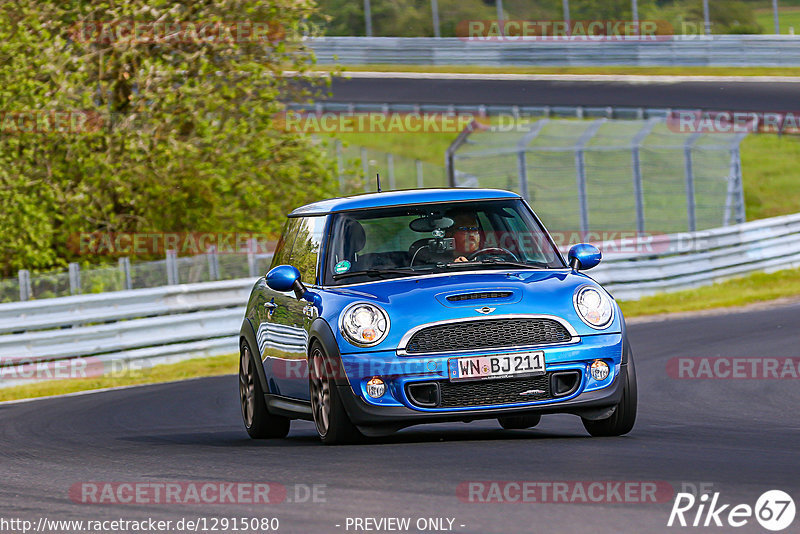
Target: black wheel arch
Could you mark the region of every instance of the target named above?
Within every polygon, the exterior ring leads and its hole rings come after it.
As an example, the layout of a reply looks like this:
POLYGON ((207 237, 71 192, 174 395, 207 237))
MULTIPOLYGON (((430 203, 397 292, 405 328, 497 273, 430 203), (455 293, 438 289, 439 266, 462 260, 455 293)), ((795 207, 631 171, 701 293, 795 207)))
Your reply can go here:
POLYGON ((334 373, 335 382, 337 386, 350 386, 349 382, 344 371, 339 347, 332 329, 327 321, 318 317, 312 323, 308 333, 309 335, 308 356, 310 356, 310 351, 315 341, 319 342, 327 355, 334 370, 339 371, 334 373))
POLYGON ((253 326, 249 318, 245 318, 240 330, 239 347, 241 352, 242 343, 246 340, 255 359, 258 363, 255 367, 262 390, 266 393, 271 393, 266 378, 260 351, 253 326))

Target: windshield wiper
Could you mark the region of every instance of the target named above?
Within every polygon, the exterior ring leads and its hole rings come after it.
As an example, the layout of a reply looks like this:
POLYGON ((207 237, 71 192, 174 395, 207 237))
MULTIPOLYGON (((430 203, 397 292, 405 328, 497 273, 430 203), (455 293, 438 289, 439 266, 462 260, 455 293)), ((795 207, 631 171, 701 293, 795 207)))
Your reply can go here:
POLYGON ((424 269, 412 268, 389 268, 385 269, 371 269, 335 274, 331 277, 336 280, 358 276, 381 277, 390 274, 412 274, 423 271, 432 270, 429 268, 424 269))
POLYGON ((448 267, 463 266, 465 267, 479 265, 483 265, 507 267, 513 267, 529 269, 544 268, 550 268, 549 263, 536 261, 529 263, 524 263, 505 260, 498 260, 489 259, 476 262, 465 262, 451 263, 447 264, 448 267))

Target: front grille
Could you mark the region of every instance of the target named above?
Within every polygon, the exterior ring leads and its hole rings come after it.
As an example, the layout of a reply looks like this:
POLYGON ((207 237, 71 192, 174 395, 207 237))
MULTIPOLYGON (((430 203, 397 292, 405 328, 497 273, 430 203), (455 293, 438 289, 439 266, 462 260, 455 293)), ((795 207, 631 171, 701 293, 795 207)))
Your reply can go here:
POLYGON ((509 291, 495 291, 491 292, 481 292, 452 295, 445 298, 451 302, 456 302, 469 300, 486 299, 493 299, 506 298, 511 297, 513 293, 509 291))
POLYGON ((543 318, 489 319, 451 323, 423 328, 412 336, 406 347, 406 352, 410 354, 459 351, 535 345, 567 342, 571 340, 571 335, 563 325, 555 320, 543 318))
POLYGON ((546 375, 519 379, 486 380, 471 382, 440 382, 440 407, 447 408, 470 407, 497 404, 508 404, 521 403, 551 399, 550 372, 546 375))

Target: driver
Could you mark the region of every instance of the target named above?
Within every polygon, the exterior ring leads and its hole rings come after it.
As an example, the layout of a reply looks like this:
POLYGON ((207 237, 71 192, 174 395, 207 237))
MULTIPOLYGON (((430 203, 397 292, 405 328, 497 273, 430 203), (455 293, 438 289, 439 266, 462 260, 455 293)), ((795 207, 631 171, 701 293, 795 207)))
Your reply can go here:
POLYGON ((448 213, 448 217, 454 220, 454 224, 447 230, 446 236, 454 238, 455 243, 454 262, 465 262, 470 261, 467 256, 481 249, 481 237, 479 224, 477 216, 474 211, 460 211, 448 213))

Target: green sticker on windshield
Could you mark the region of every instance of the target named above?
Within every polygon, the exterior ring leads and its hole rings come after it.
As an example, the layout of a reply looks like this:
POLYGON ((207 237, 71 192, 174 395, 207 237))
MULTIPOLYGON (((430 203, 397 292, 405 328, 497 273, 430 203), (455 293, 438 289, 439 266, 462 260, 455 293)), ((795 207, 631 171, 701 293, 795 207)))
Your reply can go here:
POLYGON ((340 274, 345 273, 350 270, 351 264, 348 260, 344 260, 339 262, 335 265, 333 270, 335 274, 340 274))

